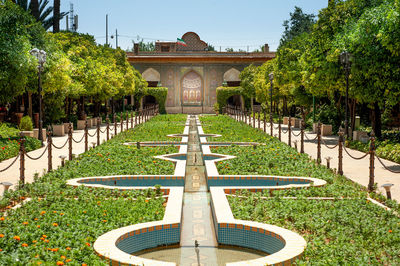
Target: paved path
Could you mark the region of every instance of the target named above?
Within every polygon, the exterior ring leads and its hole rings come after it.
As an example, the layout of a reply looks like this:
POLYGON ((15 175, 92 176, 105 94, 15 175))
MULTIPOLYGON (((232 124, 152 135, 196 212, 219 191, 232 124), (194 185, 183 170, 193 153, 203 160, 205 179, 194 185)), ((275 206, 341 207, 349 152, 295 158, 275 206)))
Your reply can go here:
MULTIPOLYGON (((354 160, 343 150, 343 174, 348 178, 366 187, 368 186, 369 178, 369 167, 370 163, 368 154, 364 159, 358 160, 354 160)), ((378 191, 386 196, 386 192, 381 186, 386 183, 390 183, 394 184, 391 190, 392 198, 400 202, 400 173, 393 173, 387 170, 381 165, 377 159, 375 159, 375 181, 378 185, 378 191)), ((338 148, 332 149, 328 149, 325 145, 321 144, 321 152, 322 164, 326 164, 325 158, 329 156, 332 159, 330 164, 332 168, 338 168, 338 148)), ((308 141, 305 137, 304 148, 305 153, 309 154, 313 159, 317 159, 317 140, 313 141, 308 141)), ((338 136, 330 136, 323 138, 330 148, 338 143, 338 136)), ((387 160, 382 159, 383 163, 392 170, 400 171, 400 164, 395 163, 387 160)), ((350 149, 347 149, 352 156, 358 158, 366 153, 350 149)), ((298 149, 300 152, 300 136, 296 137, 292 135, 292 147, 294 147, 293 141, 298 140, 298 149)), ((281 138, 282 142, 288 144, 288 133, 284 134, 282 132, 281 138)), ((314 139, 317 135, 307 131, 307 135, 309 139, 314 139)), ((278 129, 277 131, 278 124, 274 124, 273 136, 278 134, 278 129)), ((266 133, 270 134, 269 122, 267 122, 266 133)), ((294 134, 298 135, 301 129, 293 129, 294 134)), ((287 129, 287 125, 282 124, 282 128, 285 132, 287 129)), ((263 130, 263 121, 260 121, 260 129, 263 130)), ((255 125, 258 129, 258 121, 256 118, 255 125)), ((247 123, 252 126, 252 121, 247 123)))
MULTIPOLYGON (((39 160, 31 160, 25 156, 25 182, 30 183, 34 181, 34 176, 37 172, 41 176, 47 172, 48 160, 47 151, 39 160)), ((19 181, 20 173, 20 160, 18 159, 9 169, 3 172, 0 172, 0 182, 8 181, 15 185, 10 188, 15 188, 19 181)), ((53 160, 53 169, 57 169, 57 167, 61 165, 60 155, 64 155, 68 157, 68 143, 64 148, 60 149, 52 148, 53 160)), ((83 153, 85 150, 84 139, 79 143, 75 143, 73 140, 72 153, 76 155, 83 153)), ((96 128, 92 128, 88 130, 90 135, 95 135, 92 137, 88 136, 88 142, 89 148, 92 147, 92 142, 97 142, 96 128)), ((68 135, 60 137, 53 137, 53 144, 60 147, 67 141, 68 135)), ((39 149, 29 152, 28 155, 35 158, 42 154, 48 142, 44 142, 45 146, 39 149)), ((84 134, 84 130, 74 130, 73 137, 76 141, 80 141, 84 134)), ((100 143, 106 140, 106 125, 102 125, 99 129, 105 133, 100 133, 100 143)), ((0 162, 0 169, 3 169, 10 165, 15 158, 16 157, 0 162)), ((114 128, 113 124, 110 124, 110 135, 114 135, 114 128)), ((118 123, 117 130, 118 134, 121 130, 120 123, 118 123)), ((3 195, 3 186, 0 186, 0 195, 3 195)), ((126 130, 127 123, 124 123, 123 129, 126 130)), ((129 129, 131 125, 129 120, 129 129)))

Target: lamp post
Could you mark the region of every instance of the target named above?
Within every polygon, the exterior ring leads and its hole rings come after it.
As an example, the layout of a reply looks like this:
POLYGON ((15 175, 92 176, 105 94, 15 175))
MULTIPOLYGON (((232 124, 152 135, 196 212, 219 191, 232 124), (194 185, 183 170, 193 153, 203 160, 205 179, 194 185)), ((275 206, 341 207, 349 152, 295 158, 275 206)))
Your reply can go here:
POLYGON ((340 54, 340 61, 345 71, 346 79, 346 90, 345 109, 345 134, 347 138, 349 136, 348 127, 348 100, 349 80, 349 76, 351 68, 351 60, 352 56, 350 52, 345 51, 340 54))
POLYGON ((43 134, 42 130, 43 126, 42 102, 42 97, 41 76, 41 72, 43 71, 44 65, 46 61, 46 55, 47 55, 45 51, 35 48, 30 51, 30 54, 36 57, 38 61, 38 82, 39 102, 39 132, 38 136, 40 141, 43 147, 43 134))
POLYGON ((270 85, 270 117, 271 133, 272 131, 272 125, 273 117, 272 119, 273 105, 272 95, 273 93, 273 83, 274 75, 272 71, 269 75, 270 85))

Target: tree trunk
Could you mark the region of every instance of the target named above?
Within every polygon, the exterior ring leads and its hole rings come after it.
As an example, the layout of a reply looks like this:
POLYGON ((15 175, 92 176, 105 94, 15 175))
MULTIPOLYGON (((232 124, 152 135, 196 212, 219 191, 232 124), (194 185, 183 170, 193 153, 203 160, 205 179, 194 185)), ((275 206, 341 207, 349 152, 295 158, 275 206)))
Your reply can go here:
POLYGON ((381 115, 381 111, 378 103, 374 103, 373 115, 372 124, 372 128, 374 131, 376 137, 379 138, 381 137, 382 133, 382 126, 381 115))
POLYGON ((28 92, 28 114, 31 118, 33 122, 33 118, 32 103, 32 92, 28 92))
POLYGON ((29 7, 33 16, 34 16, 37 21, 39 21, 40 16, 39 9, 39 1, 37 0, 31 0, 30 3, 29 7))
POLYGON ((60 0, 54 0, 53 20, 53 33, 56 33, 60 31, 60 0))

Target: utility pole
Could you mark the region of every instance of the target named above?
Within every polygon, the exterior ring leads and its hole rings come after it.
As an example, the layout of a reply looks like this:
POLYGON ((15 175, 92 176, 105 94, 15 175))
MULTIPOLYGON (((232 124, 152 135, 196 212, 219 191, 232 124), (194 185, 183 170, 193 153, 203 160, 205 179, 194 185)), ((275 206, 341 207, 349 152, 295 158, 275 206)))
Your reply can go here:
POLYGON ((108 46, 108 14, 106 14, 106 46, 108 46))

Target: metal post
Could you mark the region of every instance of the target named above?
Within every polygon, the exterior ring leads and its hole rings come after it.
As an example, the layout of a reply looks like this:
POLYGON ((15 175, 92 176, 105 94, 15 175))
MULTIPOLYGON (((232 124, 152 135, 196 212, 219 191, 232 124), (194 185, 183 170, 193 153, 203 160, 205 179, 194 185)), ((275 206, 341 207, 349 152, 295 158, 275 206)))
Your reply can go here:
POLYGON ((281 126, 281 115, 279 115, 278 122, 278 129, 279 133, 278 131, 278 137, 281 142, 281 131, 282 133, 281 126))
POLYGON ((123 113, 120 113, 120 121, 121 131, 119 132, 123 132, 123 121, 124 123, 123 113))
POLYGON ((264 110, 263 116, 264 114, 263 121, 264 132, 266 132, 266 111, 264 110))
POLYGON ((52 140, 51 133, 49 130, 47 133, 47 138, 48 154, 48 172, 52 171, 52 140))
POLYGON ((85 138, 85 152, 88 151, 88 122, 86 118, 85 123, 85 128, 84 132, 85 138))
POLYGON ((369 176, 369 180, 368 189, 369 191, 373 191, 374 189, 374 173, 375 165, 374 167, 375 153, 375 135, 373 131, 372 130, 370 137, 370 147, 369 151, 370 157, 370 162, 369 171, 370 169, 369 176))
POLYGON ((321 124, 322 123, 318 122, 317 133, 317 162, 319 165, 321 162, 321 124))
POLYGON ((300 143, 301 141, 300 146, 301 144, 300 149, 300 153, 304 153, 304 137, 305 121, 303 120, 301 120, 301 138, 300 143))
POLYGON ((97 118, 97 145, 100 145, 100 118, 97 118))
POLYGON ((114 136, 118 135, 117 134, 117 127, 116 114, 113 115, 114 121, 114 136))
POLYGON ((24 136, 23 138, 21 134, 20 139, 20 151, 19 149, 20 157, 20 185, 23 187, 25 183, 25 152, 24 143, 25 141, 24 136))
POLYGON ((68 133, 69 150, 69 160, 72 160, 72 123, 69 123, 68 130, 69 128, 68 133))
POLYGON ((258 114, 258 129, 260 129, 260 122, 261 116, 261 112, 259 109, 258 114))
POLYGON ((39 132, 38 136, 40 141, 41 141, 41 145, 43 146, 43 131, 42 133, 43 125, 43 121, 42 104, 42 95, 41 78, 41 71, 42 67, 43 66, 39 65, 38 69, 38 78, 39 96, 39 132))
POLYGON ((135 121, 134 124, 136 128, 137 122, 137 115, 135 111, 135 121))
POLYGON ((245 122, 247 125, 247 114, 245 109, 244 114, 245 118, 245 122))
POLYGON ((342 164, 343 158, 343 143, 344 139, 343 137, 344 133, 342 129, 343 128, 340 128, 339 133, 338 151, 338 173, 339 175, 343 175, 343 162, 342 164))
POLYGON ((271 112, 270 115, 270 136, 273 136, 273 117, 271 112))
POLYGON ((131 128, 135 127, 134 126, 133 121, 133 113, 131 110, 131 128))
POLYGON ((108 142, 109 139, 109 119, 107 116, 106 121, 106 138, 108 142))
POLYGON ((291 116, 289 116, 288 125, 288 144, 291 148, 291 116))
POLYGON ((253 128, 255 128, 255 114, 254 110, 252 111, 253 115, 253 128))
POLYGON ((126 130, 130 129, 129 128, 129 112, 127 112, 126 115, 126 130))

